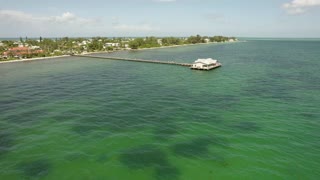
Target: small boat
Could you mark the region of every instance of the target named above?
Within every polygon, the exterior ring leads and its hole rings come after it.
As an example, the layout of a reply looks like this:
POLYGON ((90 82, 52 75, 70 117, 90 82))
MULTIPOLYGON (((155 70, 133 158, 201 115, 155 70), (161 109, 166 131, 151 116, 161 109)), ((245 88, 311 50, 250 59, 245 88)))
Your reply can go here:
POLYGON ((196 70, 209 70, 220 67, 221 65, 221 63, 216 60, 215 60, 211 58, 206 58, 208 59, 199 59, 197 60, 192 64, 190 68, 196 70))

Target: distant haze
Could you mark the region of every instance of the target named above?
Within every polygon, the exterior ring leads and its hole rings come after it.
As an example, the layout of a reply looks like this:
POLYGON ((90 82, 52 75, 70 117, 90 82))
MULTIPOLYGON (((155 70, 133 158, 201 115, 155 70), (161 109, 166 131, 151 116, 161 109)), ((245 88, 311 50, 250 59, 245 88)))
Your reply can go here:
POLYGON ((272 0, 264 1, 240 0, 236 1, 228 0, 121 0, 114 1, 108 0, 92 0, 88 1, 64 0, 47 1, 33 0, 24 1, 12 0, 0 0, 1 7, 0 12, 0 37, 4 38, 9 37, 37 37, 41 36, 46 37, 61 37, 65 36, 76 37, 106 36, 110 37, 117 36, 186 36, 198 34, 211 36, 218 35, 244 37, 293 37, 297 38, 320 37, 320 23, 318 23, 320 15, 320 0, 272 0))

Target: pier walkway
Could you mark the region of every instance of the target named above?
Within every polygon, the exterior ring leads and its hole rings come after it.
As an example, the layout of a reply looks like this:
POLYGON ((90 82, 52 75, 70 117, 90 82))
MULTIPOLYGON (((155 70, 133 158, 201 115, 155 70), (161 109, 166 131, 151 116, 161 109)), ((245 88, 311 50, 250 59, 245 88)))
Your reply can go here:
POLYGON ((130 58, 114 57, 97 56, 89 55, 71 55, 74 56, 78 57, 95 58, 103 59, 116 60, 129 61, 136 62, 153 63, 162 64, 175 65, 191 67, 192 64, 188 63, 181 63, 172 61, 168 61, 152 60, 138 59, 130 58))

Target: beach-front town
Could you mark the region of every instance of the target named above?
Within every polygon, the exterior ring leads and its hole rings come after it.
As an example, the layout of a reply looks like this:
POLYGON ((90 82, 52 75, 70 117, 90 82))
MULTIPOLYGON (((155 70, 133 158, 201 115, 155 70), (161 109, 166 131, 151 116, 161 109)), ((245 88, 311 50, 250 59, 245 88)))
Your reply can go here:
POLYGON ((97 52, 111 52, 119 50, 129 50, 164 47, 172 47, 191 44, 208 43, 232 42, 239 41, 234 37, 214 36, 212 37, 196 35, 197 36, 183 37, 148 37, 142 38, 138 37, 134 38, 130 38, 126 37, 122 38, 116 37, 118 38, 97 37, 91 38, 71 38, 67 37, 61 38, 28 38, 28 37, 9 40, 0 40, 0 60, 3 61, 47 57, 75 54, 85 54, 97 52))

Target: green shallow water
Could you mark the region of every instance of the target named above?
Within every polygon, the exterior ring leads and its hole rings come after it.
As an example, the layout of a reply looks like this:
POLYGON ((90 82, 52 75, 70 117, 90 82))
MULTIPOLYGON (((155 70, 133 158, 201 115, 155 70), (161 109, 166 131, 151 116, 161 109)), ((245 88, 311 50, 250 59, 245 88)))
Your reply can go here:
POLYGON ((0 64, 0 179, 198 179, 317 179, 320 175, 320 121, 320 98, 319 94, 320 86, 320 41, 261 41, 252 40, 243 43, 203 45, 131 52, 118 52, 110 55, 125 57, 193 62, 196 58, 215 57, 223 63, 223 67, 209 72, 199 71, 192 71, 187 68, 177 66, 71 57, 57 59, 18 63, 0 64))

